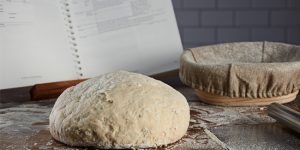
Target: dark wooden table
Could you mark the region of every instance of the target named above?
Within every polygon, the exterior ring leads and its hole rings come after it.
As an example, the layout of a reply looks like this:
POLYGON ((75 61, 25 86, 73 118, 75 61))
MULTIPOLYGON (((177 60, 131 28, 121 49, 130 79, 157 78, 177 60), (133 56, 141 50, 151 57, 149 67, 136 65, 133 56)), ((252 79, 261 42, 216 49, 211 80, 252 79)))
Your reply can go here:
MULTIPOLYGON (((192 89, 182 85, 176 80, 164 80, 169 84, 186 96, 189 102, 191 117, 189 129, 184 137, 180 141, 158 149, 182 149, 191 150, 208 149, 212 150, 231 149, 300 149, 300 135, 296 133, 267 116, 265 107, 224 107, 208 105, 199 101, 192 89)), ((30 87, 5 90, 0 91, 0 149, 16 150, 17 149, 60 149, 64 150, 87 149, 93 148, 70 147, 52 139, 48 127, 48 120, 49 114, 56 100, 54 99, 39 101, 30 101, 28 92, 30 87)), ((300 111, 300 96, 296 100, 286 105, 296 110, 300 111)))

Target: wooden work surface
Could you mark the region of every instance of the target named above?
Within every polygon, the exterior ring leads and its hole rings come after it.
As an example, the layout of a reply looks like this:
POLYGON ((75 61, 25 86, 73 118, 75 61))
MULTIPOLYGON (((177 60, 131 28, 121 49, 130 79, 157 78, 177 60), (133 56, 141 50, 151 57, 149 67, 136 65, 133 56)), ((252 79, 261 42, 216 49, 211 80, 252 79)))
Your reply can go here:
MULTIPOLYGON (((175 143, 159 149, 180 149, 193 150, 208 149, 212 150, 231 149, 296 149, 300 147, 300 137, 294 132, 281 125, 271 118, 267 116, 265 107, 224 107, 208 105, 200 102, 193 90, 180 84, 174 84, 173 87, 185 95, 189 102, 191 116, 190 125, 186 134, 181 140, 175 143)), ((70 147, 54 140, 49 133, 48 124, 48 117, 55 101, 55 99, 40 101, 29 101, 29 87, 25 88, 1 91, 0 116, 0 149, 10 149, 14 150, 19 149, 57 149, 64 150, 87 149, 93 149, 91 148, 70 147)), ((300 97, 298 96, 297 100, 286 105, 300 111, 300 97)))

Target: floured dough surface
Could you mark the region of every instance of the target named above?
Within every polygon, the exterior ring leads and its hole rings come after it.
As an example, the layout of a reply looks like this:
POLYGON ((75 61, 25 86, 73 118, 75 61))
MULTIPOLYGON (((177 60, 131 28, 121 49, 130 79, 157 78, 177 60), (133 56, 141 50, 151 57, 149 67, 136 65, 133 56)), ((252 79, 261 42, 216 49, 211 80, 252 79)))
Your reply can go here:
POLYGON ((184 96, 169 86, 162 82, 140 74, 123 71, 117 71, 96 77, 83 82, 64 91, 57 100, 53 108, 49 118, 50 122, 50 132, 55 139, 69 145, 76 146, 91 146, 99 148, 142 148, 155 147, 175 142, 181 138, 186 133, 189 123, 190 116, 188 104, 184 96))

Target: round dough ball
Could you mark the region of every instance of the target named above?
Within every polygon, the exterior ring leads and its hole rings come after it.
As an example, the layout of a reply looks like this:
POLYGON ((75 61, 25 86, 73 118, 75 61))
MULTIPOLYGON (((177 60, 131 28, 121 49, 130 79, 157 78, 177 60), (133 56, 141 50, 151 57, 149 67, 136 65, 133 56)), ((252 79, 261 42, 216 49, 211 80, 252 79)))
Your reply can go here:
POLYGON ((144 148, 155 147, 172 143, 180 139, 186 133, 189 123, 190 116, 188 104, 184 96, 174 89, 160 81, 151 78, 140 74, 123 71, 118 71, 87 80, 79 84, 64 91, 57 100, 53 108, 49 118, 50 122, 50 132, 55 139, 69 145, 76 146, 91 146, 99 148, 112 148, 116 149, 123 148, 144 148))

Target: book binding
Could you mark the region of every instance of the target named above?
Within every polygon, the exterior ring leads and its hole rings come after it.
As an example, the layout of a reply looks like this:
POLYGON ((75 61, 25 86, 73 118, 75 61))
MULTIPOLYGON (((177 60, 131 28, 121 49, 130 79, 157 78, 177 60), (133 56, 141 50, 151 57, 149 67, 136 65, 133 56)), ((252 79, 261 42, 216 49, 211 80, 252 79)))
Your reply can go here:
POLYGON ((83 77, 82 69, 81 64, 80 57, 78 49, 76 42, 76 39, 75 34, 73 30, 73 26, 71 18, 70 7, 70 5, 69 0, 61 0, 61 4, 64 5, 61 7, 64 15, 64 18, 65 24, 67 28, 66 28, 68 35, 69 42, 71 51, 73 58, 74 64, 75 62, 76 73, 80 78, 83 77))

